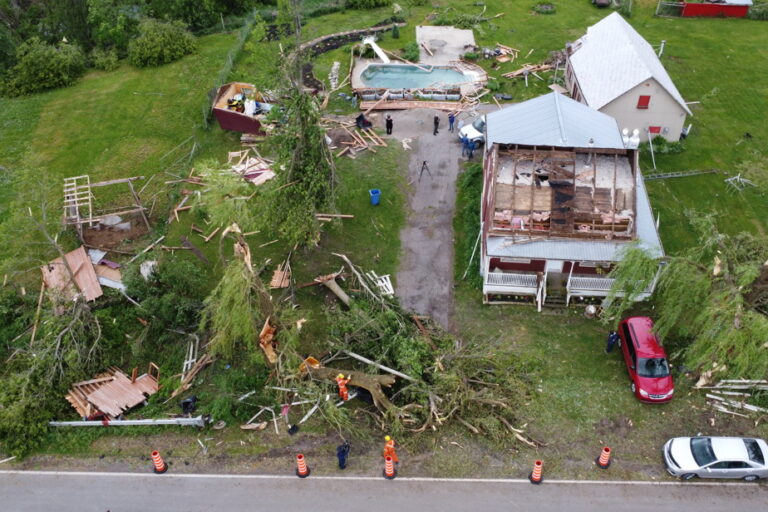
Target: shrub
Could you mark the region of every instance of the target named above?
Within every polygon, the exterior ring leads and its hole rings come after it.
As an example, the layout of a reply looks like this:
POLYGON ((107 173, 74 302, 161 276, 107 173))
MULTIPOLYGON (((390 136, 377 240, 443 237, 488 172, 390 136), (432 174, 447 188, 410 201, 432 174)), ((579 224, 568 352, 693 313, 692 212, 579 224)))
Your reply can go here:
POLYGON ((490 90, 492 92, 496 92, 500 90, 501 86, 501 84, 495 79, 491 79, 486 83, 486 88, 490 90))
POLYGON ((747 18, 751 19, 758 20, 768 21, 768 2, 761 1, 757 1, 748 11, 747 18))
POLYGON ((104 48, 116 48, 120 56, 125 56, 130 41, 137 36, 141 12, 140 7, 130 0, 87 0, 88 6, 88 22, 91 28, 92 37, 97 46, 104 48))
POLYGON ((10 31, 8 28, 1 24, 0 25, 0 76, 9 68, 14 64, 16 53, 16 46, 10 31))
POLYGON ((392 0, 345 0, 345 8, 356 9, 372 9, 391 5, 392 0))
POLYGON ((94 68, 106 71, 111 71, 115 69, 119 66, 119 61, 116 48, 105 49, 97 48, 91 52, 91 63, 94 68))
POLYGON ((414 42, 410 42, 403 48, 404 54, 404 58, 412 62, 418 62, 420 55, 419 47, 418 43, 414 42))
POLYGON ((478 59, 479 57, 478 53, 474 52, 467 52, 461 57, 465 60, 469 60, 474 61, 478 59))
POLYGON ((10 96, 18 96, 68 85, 74 82, 85 70, 85 59, 79 47, 68 44, 55 47, 42 41, 38 37, 33 37, 18 47, 17 54, 17 63, 9 70, 8 77, 3 86, 3 92, 10 96))
POLYGON ((197 31, 219 23, 219 13, 215 0, 150 0, 148 4, 148 14, 155 18, 166 20, 178 20, 187 24, 192 30, 197 31))
POLYGON ((412 6, 424 6, 428 4, 429 0, 410 0, 409 3, 412 6))
POLYGON ((554 14, 556 11, 556 6, 549 2, 540 2, 533 6, 534 11, 540 14, 554 14))
POLYGON ((400 37, 400 33, 399 26, 395 24, 394 24, 392 28, 392 38, 395 39, 399 39, 400 37))
POLYGON ((141 22, 139 29, 140 35, 129 44, 128 57, 131 64, 138 67, 157 66, 175 61, 187 54, 194 53, 197 48, 196 40, 192 34, 188 31, 183 23, 176 21, 167 23, 152 19, 148 19, 141 22))

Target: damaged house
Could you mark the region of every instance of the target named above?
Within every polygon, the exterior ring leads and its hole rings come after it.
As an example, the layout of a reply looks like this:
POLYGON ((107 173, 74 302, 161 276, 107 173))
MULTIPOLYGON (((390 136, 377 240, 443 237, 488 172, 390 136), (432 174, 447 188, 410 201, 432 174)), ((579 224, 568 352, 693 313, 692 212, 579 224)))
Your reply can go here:
MULTIPOLYGON (((637 150, 627 148, 615 119, 557 93, 551 93, 487 115, 481 211, 481 268, 485 303, 535 302, 539 310, 545 305, 568 305, 571 301, 608 296, 613 280, 607 275, 620 258, 622 249, 633 241, 661 258, 663 250, 639 167, 637 150)), ((653 285, 646 290, 645 298, 653 292, 653 285)))
POLYGON ((613 117, 617 120, 621 129, 638 130, 642 142, 647 141, 650 136, 661 135, 670 142, 679 141, 687 115, 692 114, 683 98, 651 46, 619 13, 613 13, 587 29, 587 33, 575 42, 566 46, 567 60, 565 78, 566 88, 572 98, 613 117))

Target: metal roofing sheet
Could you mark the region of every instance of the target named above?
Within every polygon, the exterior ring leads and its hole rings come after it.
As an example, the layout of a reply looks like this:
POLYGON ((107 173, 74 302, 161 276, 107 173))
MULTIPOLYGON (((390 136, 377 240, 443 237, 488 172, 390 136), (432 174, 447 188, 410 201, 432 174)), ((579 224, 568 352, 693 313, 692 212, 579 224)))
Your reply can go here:
MULTIPOLYGON (((487 241, 487 254, 496 257, 560 260, 567 261, 619 261, 621 250, 632 242, 626 241, 611 241, 576 239, 546 239, 531 241, 526 241, 528 237, 522 238, 515 242, 513 237, 506 237, 490 236, 487 241)), ((655 256, 660 257, 664 255, 663 247, 656 228, 649 201, 643 181, 642 174, 638 171, 636 178, 636 186, 637 210, 636 229, 639 246, 647 250, 655 256)))
POLYGON ((620 14, 614 12, 587 29, 587 33, 578 42, 570 60, 581 91, 588 105, 598 110, 643 81, 653 78, 676 100, 687 113, 691 113, 682 97, 651 46, 620 14))
POLYGON ((554 92, 487 114, 487 131, 488 147, 493 143, 585 148, 590 147, 590 138, 594 142, 593 147, 608 149, 624 149, 620 130, 615 119, 583 104, 554 92))

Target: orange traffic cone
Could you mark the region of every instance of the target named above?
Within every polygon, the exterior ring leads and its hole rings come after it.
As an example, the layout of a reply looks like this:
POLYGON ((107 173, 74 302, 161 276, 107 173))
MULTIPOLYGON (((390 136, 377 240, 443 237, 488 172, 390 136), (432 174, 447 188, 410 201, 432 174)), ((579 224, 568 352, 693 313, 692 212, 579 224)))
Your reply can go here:
POLYGON ((298 454, 296 457, 297 462, 297 466, 296 475, 300 478, 307 478, 310 474, 310 469, 307 465, 303 454, 298 454))
POLYGON ((543 462, 540 460, 536 460, 534 464, 533 470, 529 476, 530 482, 534 484, 540 484, 543 480, 542 472, 542 468, 543 462))
POLYGON ((168 468, 167 464, 163 460, 158 451, 153 451, 151 454, 153 465, 153 471, 157 474, 161 474, 166 472, 168 468))
POLYGON ((611 462, 610 458, 611 456, 611 449, 608 447, 604 447, 601 452, 600 456, 596 460, 596 464, 602 469, 606 469, 610 466, 611 462))
POLYGON ((392 457, 388 456, 385 459, 385 465, 383 473, 384 478, 392 480, 397 476, 397 472, 394 466, 394 463, 392 457))

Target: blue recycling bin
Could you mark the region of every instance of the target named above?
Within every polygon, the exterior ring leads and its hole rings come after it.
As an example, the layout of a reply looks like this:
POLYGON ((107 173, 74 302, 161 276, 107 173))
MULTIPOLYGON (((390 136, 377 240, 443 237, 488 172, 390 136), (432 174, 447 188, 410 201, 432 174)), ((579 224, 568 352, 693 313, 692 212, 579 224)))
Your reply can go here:
POLYGON ((371 205, 375 206, 379 205, 381 192, 379 189, 370 189, 369 192, 371 205))

